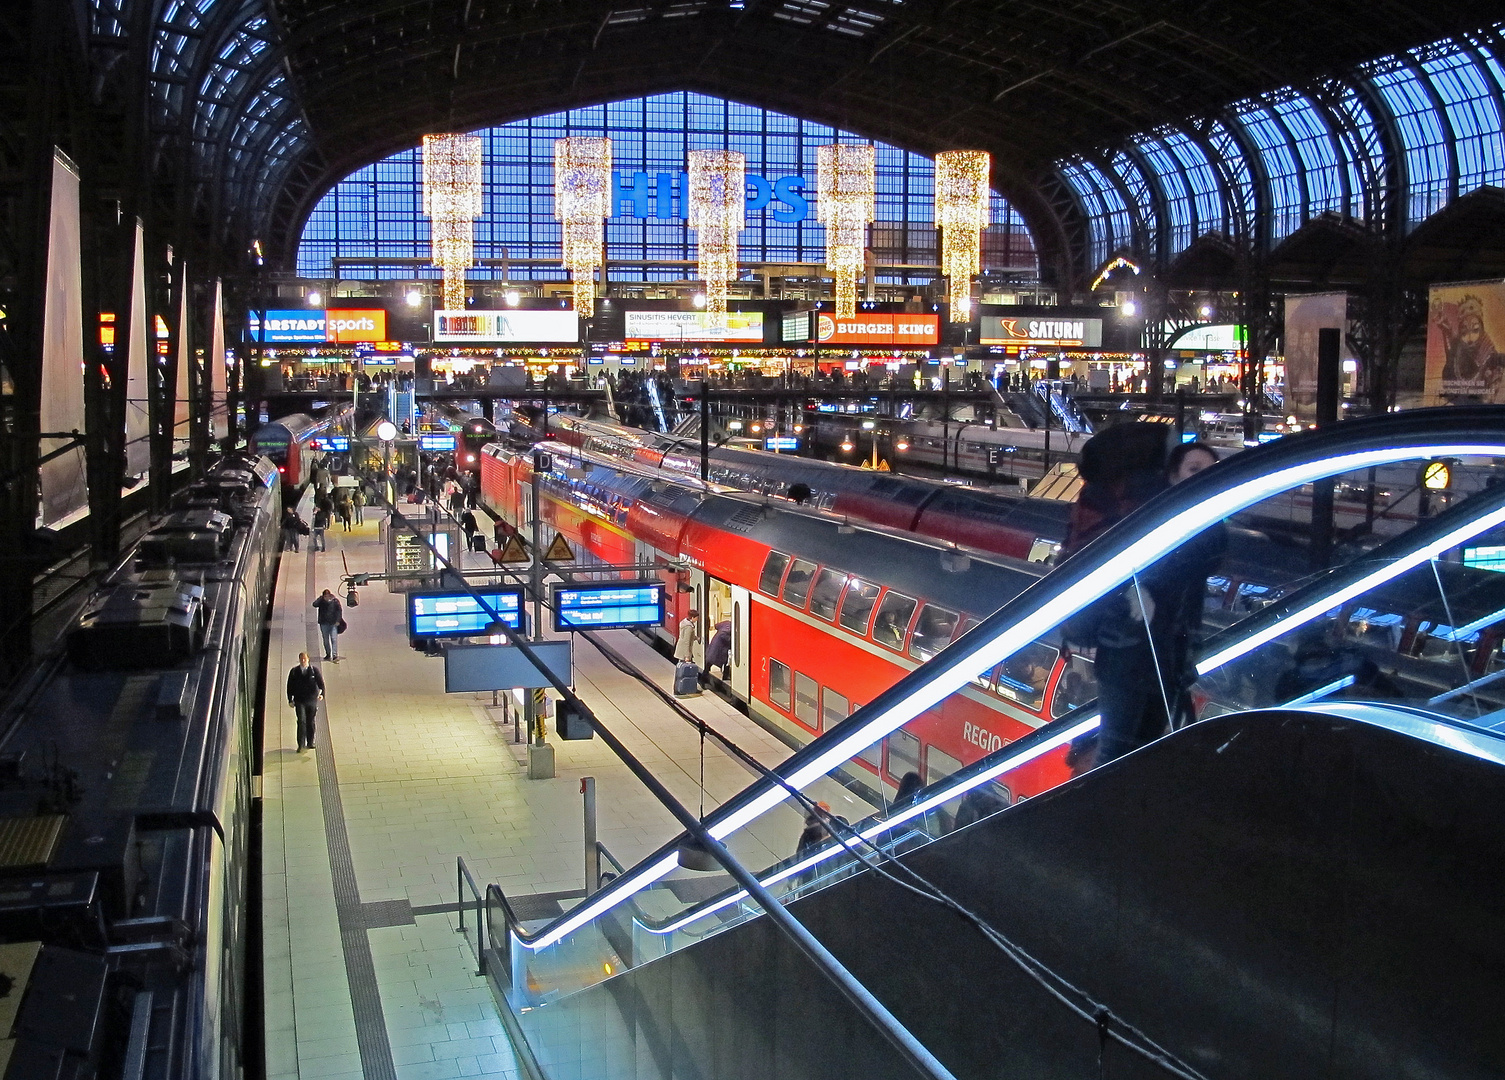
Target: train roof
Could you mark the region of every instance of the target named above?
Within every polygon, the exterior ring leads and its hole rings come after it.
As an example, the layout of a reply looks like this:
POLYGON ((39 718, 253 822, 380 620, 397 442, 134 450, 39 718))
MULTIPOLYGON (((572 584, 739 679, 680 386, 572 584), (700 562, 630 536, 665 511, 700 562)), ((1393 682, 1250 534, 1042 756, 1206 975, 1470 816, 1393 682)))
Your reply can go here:
POLYGON ((303 413, 290 414, 260 426, 249 438, 253 446, 259 440, 284 441, 301 441, 320 432, 353 410, 353 404, 342 402, 327 407, 316 416, 303 413))

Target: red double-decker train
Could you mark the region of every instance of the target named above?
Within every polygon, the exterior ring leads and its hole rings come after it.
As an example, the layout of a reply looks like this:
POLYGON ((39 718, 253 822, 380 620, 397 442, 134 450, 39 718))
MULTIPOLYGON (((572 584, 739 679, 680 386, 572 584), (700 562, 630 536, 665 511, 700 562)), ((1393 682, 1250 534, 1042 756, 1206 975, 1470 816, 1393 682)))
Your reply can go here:
MULTIPOLYGON (((701 610, 707 636, 721 623, 731 624, 732 644, 727 686, 753 716, 798 744, 828 729, 1034 581, 1043 566, 848 519, 780 499, 694 485, 617 460, 605 460, 552 443, 553 469, 535 478, 531 453, 492 443, 482 457, 482 501, 505 527, 528 529, 535 481, 545 534, 565 534, 585 564, 655 564, 669 588, 668 618, 660 633, 671 642, 690 608, 701 610)), ((1090 664, 1039 641, 892 735, 858 759, 873 787, 891 795, 910 772, 930 782, 982 757, 1095 696, 1090 664)), ((1059 751, 1010 775, 998 794, 1008 800, 1043 790, 1065 778, 1059 751)))

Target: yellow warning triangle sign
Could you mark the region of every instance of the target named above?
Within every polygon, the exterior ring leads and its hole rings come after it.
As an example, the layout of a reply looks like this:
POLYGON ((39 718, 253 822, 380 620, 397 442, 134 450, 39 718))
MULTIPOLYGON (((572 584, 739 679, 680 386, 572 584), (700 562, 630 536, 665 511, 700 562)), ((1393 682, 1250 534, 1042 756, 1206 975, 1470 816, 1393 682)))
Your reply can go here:
POLYGON ((565 562, 574 560, 574 554, 566 538, 561 533, 556 535, 544 555, 545 560, 551 562, 565 562))
POLYGON ((519 536, 515 534, 509 536, 500 554, 498 561, 502 563, 524 563, 529 562, 530 558, 519 536))

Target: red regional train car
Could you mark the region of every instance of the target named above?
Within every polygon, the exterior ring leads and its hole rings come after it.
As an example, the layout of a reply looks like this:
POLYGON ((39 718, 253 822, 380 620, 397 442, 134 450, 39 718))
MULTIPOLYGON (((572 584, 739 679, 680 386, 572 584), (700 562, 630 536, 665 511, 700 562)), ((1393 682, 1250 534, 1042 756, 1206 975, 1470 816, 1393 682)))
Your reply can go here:
MULTIPOLYGON (((831 727, 1035 580, 1043 569, 1027 562, 970 551, 877 526, 856 526, 834 515, 779 501, 682 484, 631 466, 579 457, 552 443, 554 470, 539 479, 539 504, 545 535, 562 532, 587 562, 656 563, 669 588, 668 619, 660 634, 672 641, 690 607, 701 609, 707 632, 725 620, 733 625, 729 688, 754 717, 798 745, 831 727)), ((891 795, 908 772, 931 782, 1027 734, 1096 694, 1090 663, 1039 641, 867 751, 856 762, 872 786, 891 795)), ((532 455, 493 444, 482 455, 482 499, 507 527, 530 526, 532 455)), ((1007 777, 1004 798, 1031 795, 1065 779, 1062 750, 1007 777)))
POLYGON ((340 408, 330 408, 316 418, 305 414, 292 414, 258 427, 248 440, 252 456, 267 456, 278 468, 285 491, 299 489, 308 481, 313 461, 317 454, 314 441, 348 419, 353 410, 349 403, 340 408))

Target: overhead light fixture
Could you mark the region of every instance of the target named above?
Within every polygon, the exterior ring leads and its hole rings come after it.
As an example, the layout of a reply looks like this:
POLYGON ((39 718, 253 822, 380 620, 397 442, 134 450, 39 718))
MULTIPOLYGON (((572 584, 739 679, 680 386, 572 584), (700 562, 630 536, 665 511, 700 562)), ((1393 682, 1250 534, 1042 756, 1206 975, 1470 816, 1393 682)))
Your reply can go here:
POLYGON ((1213 308, 1209 305, 1204 304, 1199 309, 1200 316, 1204 319, 1210 319, 1213 315, 1213 308))
POLYGON ((1120 306, 1120 311, 1123 316, 1132 318, 1138 314, 1138 307, 1137 303, 1131 300, 1127 300, 1120 306))
POLYGON ((745 225, 745 157, 741 153, 724 150, 695 150, 688 153, 687 177, 689 193, 688 226, 696 231, 698 274, 706 286, 705 306, 707 313, 706 330, 725 329, 729 284, 738 274, 738 238, 745 225))
POLYGON ((939 153, 935 159, 934 186, 934 211, 936 227, 941 231, 941 274, 947 278, 951 322, 969 321, 971 283, 980 272, 981 233, 988 223, 990 204, 988 181, 991 159, 987 152, 959 150, 939 153))
POLYGON ((825 262, 834 279, 836 318, 855 318, 857 276, 864 270, 867 226, 874 218, 875 196, 875 158, 873 146, 868 144, 828 144, 817 147, 817 212, 825 228, 825 262))
POLYGON ((448 310, 464 309, 465 305, 465 272, 473 260, 473 221, 483 212, 482 189, 482 139, 478 136, 454 133, 424 135, 422 149, 423 213, 431 219, 431 261, 442 269, 442 306, 448 310))
POLYGON ((412 289, 407 292, 406 297, 406 303, 411 307, 418 307, 422 301, 423 295, 418 289, 412 289))
POLYGON ((705 309, 707 302, 707 296, 703 293, 695 293, 692 299, 693 306, 698 309, 705 309))
POLYGON ((307 295, 307 302, 310 307, 317 307, 322 306, 323 300, 320 290, 310 290, 307 295))
POLYGON ((594 315, 596 269, 604 265, 604 220, 611 215, 612 167, 612 144, 610 138, 574 136, 554 140, 555 216, 562 224, 562 261, 572 277, 574 309, 580 318, 589 319, 594 315))
POLYGON ((520 299, 520 293, 516 290, 507 290, 504 298, 507 306, 512 307, 518 306, 520 299))

